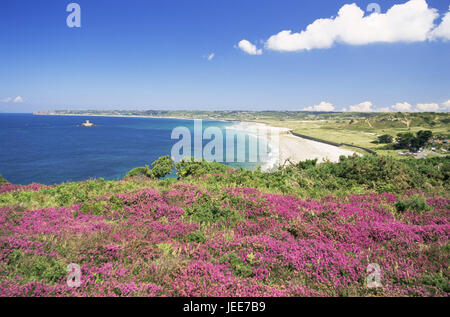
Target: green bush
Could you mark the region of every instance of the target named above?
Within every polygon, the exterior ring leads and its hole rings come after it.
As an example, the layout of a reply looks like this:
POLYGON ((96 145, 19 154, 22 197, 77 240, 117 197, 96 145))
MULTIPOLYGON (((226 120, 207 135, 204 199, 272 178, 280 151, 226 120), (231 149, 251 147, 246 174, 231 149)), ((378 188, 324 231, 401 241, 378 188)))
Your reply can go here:
POLYGON ((105 210, 105 205, 101 202, 93 202, 91 203, 84 203, 80 208, 80 212, 84 213, 85 214, 91 214, 95 216, 101 216, 104 214, 105 210))
POLYGON ((132 177, 145 177, 159 179, 163 178, 172 173, 174 166, 173 162, 168 155, 159 158, 152 163, 152 168, 151 170, 147 164, 145 167, 138 167, 131 170, 126 174, 125 178, 132 177))
POLYGON ((50 283, 56 283, 61 281, 67 274, 65 264, 58 260, 48 257, 26 254, 21 250, 15 249, 7 257, 8 263, 7 267, 14 276, 23 276, 25 281, 44 281, 50 283))
POLYGON ((219 261, 221 264, 228 263, 235 274, 244 278, 252 277, 253 273, 253 271, 252 267, 248 264, 244 263, 244 261, 235 253, 229 253, 222 256, 219 261))
POLYGON ((424 276, 421 281, 423 284, 433 286, 446 293, 449 293, 450 291, 449 281, 448 276, 445 276, 441 273, 436 273, 438 274, 428 275, 424 276))
POLYGON ((367 155, 362 157, 355 156, 351 157, 342 157, 338 163, 327 162, 316 166, 311 166, 303 165, 300 169, 297 165, 294 169, 299 185, 309 187, 308 192, 315 188, 321 190, 325 189, 333 191, 340 190, 350 190, 361 186, 366 189, 382 192, 386 191, 399 193, 411 189, 420 189, 424 191, 428 191, 434 187, 438 189, 447 188, 449 184, 448 180, 450 175, 450 158, 444 157, 425 159, 420 160, 414 159, 399 160, 389 157, 367 155))
POLYGON ((0 185, 5 184, 3 183, 8 183, 8 182, 0 173, 0 185))
POLYGON ((151 177, 153 178, 160 179, 165 177, 171 174, 173 170, 174 166, 174 162, 172 161, 168 155, 166 156, 160 157, 159 159, 152 163, 152 169, 150 172, 151 177))
POLYGON ((417 132, 415 137, 414 134, 410 132, 406 133, 399 133, 397 136, 396 141, 395 148, 400 149, 408 149, 414 151, 415 151, 427 144, 427 142, 431 139, 433 135, 432 131, 424 130, 420 130, 422 131, 417 132))
POLYGON ((117 193, 124 193, 148 187, 148 183, 140 180, 116 181, 107 181, 99 179, 86 181, 70 183, 64 183, 34 192, 30 191, 18 191, 3 193, 0 197, 0 207, 11 205, 20 204, 21 208, 32 209, 45 208, 59 206, 65 206, 98 200, 99 197, 106 196, 117 193))
POLYGON ((186 208, 186 214, 192 221, 200 223, 214 223, 219 221, 226 222, 234 223, 239 221, 243 218, 238 212, 229 208, 222 208, 222 201, 218 201, 214 200, 208 195, 204 194, 201 202, 196 204, 192 207, 186 208))
POLYGON ((378 137, 378 143, 383 144, 389 144, 393 142, 393 136, 392 136, 388 134, 384 134, 386 135, 382 135, 378 137))
POLYGON ((295 166, 300 170, 304 170, 315 167, 317 165, 318 159, 314 159, 312 160, 308 160, 300 162, 295 166))
POLYGON ((362 157, 356 155, 349 157, 341 157, 338 163, 327 162, 319 164, 314 160, 309 160, 277 169, 268 173, 263 172, 259 169, 253 170, 247 170, 239 169, 229 173, 230 167, 219 163, 197 162, 190 160, 185 160, 177 164, 177 174, 180 178, 195 182, 201 182, 215 188, 224 187, 251 187, 265 191, 313 197, 320 197, 331 194, 341 196, 352 194, 362 194, 368 191, 402 193, 406 190, 416 189, 426 192, 444 192, 449 190, 450 164, 450 157, 437 157, 418 160, 414 158, 399 160, 392 157, 382 156, 366 155, 362 157))
POLYGON ((201 243, 205 243, 206 242, 206 238, 203 232, 199 231, 195 231, 197 232, 191 232, 184 237, 184 241, 189 242, 201 243))
POLYGON ((403 212, 408 210, 413 211, 418 213, 422 213, 423 211, 427 211, 431 209, 427 204, 423 197, 422 197, 418 195, 415 195, 405 200, 400 200, 395 203, 395 206, 398 212, 403 212))
POLYGON ((179 178, 185 178, 189 176, 196 177, 203 175, 206 175, 214 173, 223 173, 233 168, 232 167, 216 162, 208 162, 203 159, 202 161, 197 161, 193 158, 187 158, 176 164, 177 174, 179 178))
POLYGON ((109 200, 110 206, 112 211, 113 210, 122 210, 124 207, 124 205, 121 198, 115 196, 111 196, 109 200))
POLYGON ((148 165, 144 166, 146 167, 138 167, 131 170, 127 173, 125 177, 127 178, 130 177, 151 177, 151 173, 150 169, 148 165))

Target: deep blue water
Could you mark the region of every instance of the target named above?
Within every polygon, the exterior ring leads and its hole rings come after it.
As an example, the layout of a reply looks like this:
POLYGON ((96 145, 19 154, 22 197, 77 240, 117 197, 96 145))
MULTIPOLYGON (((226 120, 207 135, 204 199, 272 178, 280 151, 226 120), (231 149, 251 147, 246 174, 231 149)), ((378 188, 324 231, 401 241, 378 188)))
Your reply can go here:
MULTIPOLYGON (((16 184, 29 184, 33 183, 52 184, 68 181, 76 181, 102 177, 109 180, 123 178, 127 171, 139 166, 149 165, 159 157, 170 154, 172 147, 178 140, 171 140, 172 129, 179 126, 184 126, 193 131, 193 120, 138 118, 102 117, 60 116, 35 116, 31 114, 0 114, 0 173, 10 182, 16 184), (84 128, 79 125, 88 119, 97 125, 91 128, 84 128)), ((203 121, 203 128, 214 126, 223 129, 233 123, 225 122, 203 121)), ((243 167, 252 167, 257 164, 243 163, 243 167)))

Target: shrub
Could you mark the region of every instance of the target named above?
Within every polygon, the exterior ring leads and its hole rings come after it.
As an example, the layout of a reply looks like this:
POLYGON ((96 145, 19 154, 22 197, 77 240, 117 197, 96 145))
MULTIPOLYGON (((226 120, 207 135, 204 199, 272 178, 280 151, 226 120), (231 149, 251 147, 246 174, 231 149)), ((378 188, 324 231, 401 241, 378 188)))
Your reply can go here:
POLYGON ((203 232, 199 231, 195 232, 191 232, 184 237, 184 241, 189 242, 204 243, 206 242, 206 238, 203 232))
POLYGON ((156 246, 162 251, 164 255, 169 255, 173 253, 173 247, 171 243, 160 243, 156 246))
POLYGON ((146 167, 138 167, 131 170, 127 173, 125 177, 151 177, 151 173, 150 169, 148 165, 144 166, 146 167))
POLYGON ((423 212, 424 211, 430 210, 430 208, 427 204, 423 197, 422 197, 418 195, 415 195, 405 200, 400 200, 395 203, 395 206, 398 212, 403 212, 407 210, 413 211, 419 213, 423 212))
POLYGON ((15 249, 8 256, 8 267, 15 275, 22 276, 25 281, 44 281, 50 283, 56 283, 66 276, 66 266, 60 261, 49 257, 27 254, 20 250, 15 249))
POLYGON ((173 162, 168 155, 166 156, 160 157, 159 159, 152 163, 152 169, 150 172, 151 177, 159 179, 163 178, 172 173, 174 167, 174 163, 173 162))
POLYGON ((384 134, 386 135, 382 135, 378 137, 378 143, 383 144, 389 144, 393 142, 393 136, 392 136, 388 134, 384 134))
POLYGON ((426 275, 422 278, 421 282, 426 285, 433 286, 447 293, 449 293, 450 292, 449 279, 441 273, 437 273, 430 275, 426 275))
POLYGON ((124 203, 123 205, 122 199, 116 196, 111 196, 109 200, 110 206, 112 211, 113 210, 122 210, 124 207, 124 203))
POLYGON ((95 216, 101 216, 104 214, 105 210, 105 205, 101 202, 95 202, 91 203, 85 203, 80 207, 80 211, 85 214, 91 214, 95 216))
POLYGON ((145 167, 138 167, 131 170, 127 173, 125 177, 145 177, 159 179, 163 178, 172 173, 174 166, 173 162, 168 155, 159 158, 152 163, 152 168, 151 170, 147 164, 145 167))
POLYGON ((197 161, 193 158, 187 158, 176 164, 177 174, 179 178, 185 178, 189 176, 197 177, 202 175, 206 175, 214 173, 223 173, 233 168, 232 167, 216 162, 208 162, 203 159, 202 161, 197 161))
POLYGON ((0 173, 0 185, 8 183, 8 182, 0 173))
POLYGON ((314 159, 312 160, 308 160, 300 162, 296 165, 297 168, 301 170, 302 170, 314 167, 317 165, 318 159, 314 159))
POLYGON ((222 203, 219 201, 212 200, 210 196, 206 195, 203 195, 202 202, 195 205, 191 207, 186 209, 186 214, 192 221, 200 223, 214 223, 220 221, 228 221, 232 223, 239 221, 242 217, 238 212, 233 210, 229 208, 222 208, 222 203))
POLYGON ((431 139, 433 135, 432 131, 426 131, 422 130, 418 132, 417 133, 415 137, 414 134, 410 132, 406 133, 400 133, 397 135, 395 148, 400 149, 404 149, 417 150, 422 147, 431 139))
POLYGON ((224 255, 220 258, 220 262, 221 264, 228 263, 235 274, 244 278, 247 278, 252 276, 253 275, 253 271, 252 267, 248 264, 244 263, 244 261, 235 253, 229 253, 224 255))

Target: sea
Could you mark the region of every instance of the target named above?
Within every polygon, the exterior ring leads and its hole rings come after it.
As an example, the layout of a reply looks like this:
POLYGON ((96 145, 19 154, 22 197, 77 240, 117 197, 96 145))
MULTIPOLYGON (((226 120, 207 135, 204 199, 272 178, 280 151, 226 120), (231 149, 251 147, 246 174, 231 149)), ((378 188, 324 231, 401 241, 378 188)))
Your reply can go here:
MULTIPOLYGON (((194 120, 135 117, 81 116, 42 116, 30 114, 10 114, 0 113, 0 174, 11 183, 26 185, 34 183, 50 185, 73 181, 79 181, 102 177, 107 180, 118 180, 123 178, 129 170, 140 166, 149 165, 161 156, 171 155, 172 147, 181 139, 171 139, 172 131, 178 127, 187 128, 194 135, 194 120), (96 125, 89 128, 80 125, 87 120, 96 125)), ((258 159, 255 163, 247 154, 245 162, 237 162, 240 151, 248 151, 249 139, 256 137, 244 129, 240 130, 237 122, 211 121, 202 120, 203 132, 210 127, 219 128, 223 133, 223 152, 229 151, 230 146, 234 148, 235 161, 226 163, 234 168, 254 169, 265 164, 265 161, 258 159), (234 127, 238 133, 246 138, 246 147, 237 146, 238 136, 231 142, 226 142, 226 130, 234 127)), ((195 142, 192 141, 191 154, 196 153, 195 142)), ((203 140, 202 148, 212 140, 203 140)))

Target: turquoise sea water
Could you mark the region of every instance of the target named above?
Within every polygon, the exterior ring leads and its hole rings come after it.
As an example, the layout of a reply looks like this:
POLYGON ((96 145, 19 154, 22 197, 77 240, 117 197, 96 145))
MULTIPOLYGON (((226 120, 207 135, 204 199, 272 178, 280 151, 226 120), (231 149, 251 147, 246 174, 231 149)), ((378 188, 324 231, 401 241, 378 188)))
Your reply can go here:
MULTIPOLYGON (((15 184, 29 184, 33 183, 52 184, 68 181, 77 181, 101 177, 109 180, 122 178, 130 169, 151 163, 161 156, 171 154, 172 146, 179 140, 171 140, 171 134, 173 129, 180 126, 187 127, 193 134, 194 120, 139 118, 103 117, 59 116, 35 116, 31 114, 0 114, 0 173, 9 181, 15 184), (79 125, 87 120, 92 122, 97 126, 90 128, 84 128, 79 125)), ((223 130, 231 126, 233 122, 202 121, 203 129, 210 127, 217 127, 223 130)), ((241 166, 245 168, 254 168, 262 163, 250 163, 248 161, 244 163, 229 163, 233 166, 241 166)), ((226 144, 224 131, 224 153, 227 148, 236 144, 226 144)), ((246 150, 241 148, 236 151, 236 156, 239 150, 246 150)), ((210 141, 204 140, 203 145, 210 141)), ((194 149, 192 144, 192 154, 194 154, 194 149)))

